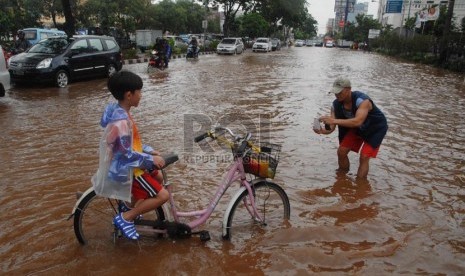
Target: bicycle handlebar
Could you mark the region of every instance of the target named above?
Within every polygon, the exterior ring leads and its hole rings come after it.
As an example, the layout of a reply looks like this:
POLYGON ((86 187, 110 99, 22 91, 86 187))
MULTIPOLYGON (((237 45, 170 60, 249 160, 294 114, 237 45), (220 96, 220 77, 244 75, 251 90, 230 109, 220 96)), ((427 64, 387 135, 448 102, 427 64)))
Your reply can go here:
POLYGON ((216 133, 220 131, 225 131, 231 135, 234 139, 234 143, 241 141, 242 141, 240 146, 237 151, 239 153, 243 152, 247 146, 248 144, 248 139, 249 141, 251 137, 251 133, 247 133, 244 138, 238 135, 237 135, 230 129, 226 127, 216 126, 210 131, 202 134, 194 138, 194 141, 198 143, 208 137, 215 139, 217 138, 216 133))
POLYGON ((200 135, 194 138, 194 141, 197 143, 203 140, 208 137, 209 137, 209 133, 207 132, 205 133, 200 135))
POLYGON ((165 161, 165 165, 162 167, 161 168, 154 164, 154 167, 157 169, 162 170, 164 169, 171 164, 172 164, 179 160, 179 156, 177 154, 173 153, 169 153, 161 156, 164 160, 165 161))

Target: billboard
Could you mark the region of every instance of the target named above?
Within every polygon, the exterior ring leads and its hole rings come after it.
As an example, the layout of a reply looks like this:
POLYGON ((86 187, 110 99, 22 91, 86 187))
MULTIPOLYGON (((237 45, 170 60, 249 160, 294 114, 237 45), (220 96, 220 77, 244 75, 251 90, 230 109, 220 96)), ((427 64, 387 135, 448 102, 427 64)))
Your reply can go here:
POLYGON ((369 31, 368 38, 370 39, 379 37, 381 31, 378 29, 369 29, 369 31))
POLYGON ((385 13, 400 13, 402 12, 403 0, 388 0, 386 5, 386 9, 385 13))

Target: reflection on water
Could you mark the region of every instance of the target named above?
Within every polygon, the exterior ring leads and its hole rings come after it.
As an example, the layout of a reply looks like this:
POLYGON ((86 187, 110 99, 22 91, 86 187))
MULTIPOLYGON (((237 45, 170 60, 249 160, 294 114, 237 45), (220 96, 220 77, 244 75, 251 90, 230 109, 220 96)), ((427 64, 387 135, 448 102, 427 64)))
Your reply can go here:
MULTIPOLYGON (((213 240, 203 243, 196 237, 179 241, 145 238, 138 244, 120 239, 115 246, 110 238, 94 246, 80 246, 74 237, 71 221, 66 221, 76 200, 75 192, 86 190, 97 165, 97 146, 101 131, 98 125, 102 109, 111 98, 106 89, 106 79, 101 79, 72 83, 67 89, 22 87, 12 89, 0 102, 0 128, 2 132, 0 147, 0 201, 2 208, 0 223, 0 255, 2 271, 13 274, 60 275, 65 273, 109 275, 127 273, 201 275, 205 274, 304 275, 313 272, 351 273, 368 275, 399 274, 463 274, 465 270, 465 205, 464 201, 465 119, 462 111, 465 103, 465 87, 462 76, 421 65, 406 63, 374 54, 347 50, 304 47, 263 54, 246 52, 242 55, 230 56, 205 55, 195 62, 174 60, 167 71, 147 73, 146 64, 127 65, 126 69, 139 73, 144 81, 142 103, 133 112, 144 141, 162 151, 180 153, 180 161, 169 170, 180 207, 190 209, 204 207, 228 164, 230 152, 216 145, 211 153, 191 142, 195 133, 210 123, 221 122, 239 131, 253 131, 255 137, 283 145, 275 182, 283 186, 291 200, 291 219, 287 228, 277 231, 265 231, 248 241, 233 243, 221 241, 221 222, 229 194, 203 228, 209 230, 213 240), (334 78, 341 75, 350 76, 354 90, 365 91, 386 114, 390 128, 377 158, 371 161, 368 181, 354 181, 353 170, 347 175, 336 175, 337 135, 317 136, 311 129, 313 118, 328 113, 333 97, 327 93, 334 78), (197 158, 206 154, 212 158, 197 158)), ((358 164, 358 156, 349 154, 352 164, 358 164)))

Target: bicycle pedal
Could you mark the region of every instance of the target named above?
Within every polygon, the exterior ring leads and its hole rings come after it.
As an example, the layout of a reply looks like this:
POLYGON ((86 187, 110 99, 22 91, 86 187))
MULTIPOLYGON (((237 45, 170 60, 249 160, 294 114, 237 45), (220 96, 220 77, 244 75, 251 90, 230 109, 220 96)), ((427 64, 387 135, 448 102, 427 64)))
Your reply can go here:
POLYGON ((199 236, 201 241, 209 241, 211 238, 209 232, 205 230, 199 232, 199 236))

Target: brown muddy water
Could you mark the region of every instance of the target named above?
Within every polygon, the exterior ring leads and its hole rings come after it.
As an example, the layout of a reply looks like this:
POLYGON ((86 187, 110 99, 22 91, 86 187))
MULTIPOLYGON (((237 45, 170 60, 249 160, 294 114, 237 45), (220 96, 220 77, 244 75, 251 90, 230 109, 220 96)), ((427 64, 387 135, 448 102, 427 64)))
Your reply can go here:
POLYGON ((0 269, 4 275, 285 275, 331 274, 384 275, 390 274, 417 275, 460 275, 465 273, 465 130, 465 84, 462 76, 421 65, 407 63, 370 53, 340 49, 301 47, 263 54, 247 52, 236 56, 203 55, 198 61, 174 60, 167 71, 146 73, 146 64, 125 65, 126 69, 139 73, 144 81, 142 102, 133 112, 145 143, 165 152, 177 152, 182 160, 167 170, 175 187, 175 198, 183 209, 203 208, 223 174, 230 152, 219 149, 206 153, 192 141, 192 133, 207 123, 223 122, 235 130, 262 131, 266 139, 283 146, 275 181, 285 189, 291 200, 291 218, 287 227, 278 231, 266 231, 256 236, 233 243, 221 240, 221 222, 227 202, 221 203, 203 229, 210 231, 212 240, 202 243, 198 237, 182 240, 144 238, 138 244, 120 238, 114 245, 111 236, 96 245, 81 246, 76 240, 71 220, 67 220, 76 201, 76 192, 86 190, 97 167, 97 146, 101 131, 98 124, 103 107, 112 99, 106 88, 106 78, 72 83, 66 90, 49 87, 14 87, 0 102, 0 207, 0 269), (320 137, 311 130, 314 117, 328 113, 333 97, 327 93, 333 80, 340 75, 350 76, 354 90, 365 91, 386 114, 390 128, 377 158, 371 161, 368 181, 356 182, 354 178, 358 165, 358 155, 351 153, 351 172, 347 175, 336 175, 337 133, 320 137))

